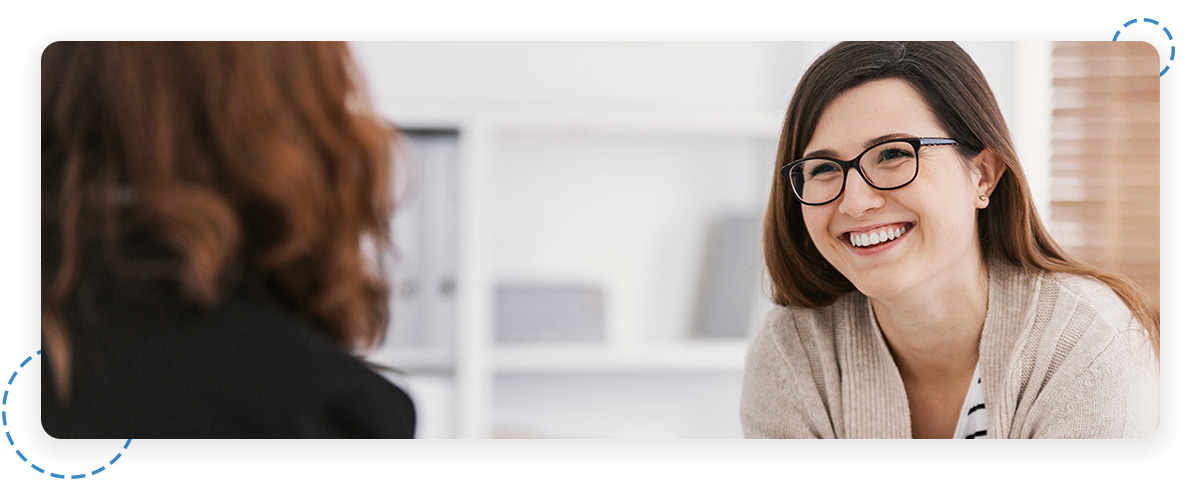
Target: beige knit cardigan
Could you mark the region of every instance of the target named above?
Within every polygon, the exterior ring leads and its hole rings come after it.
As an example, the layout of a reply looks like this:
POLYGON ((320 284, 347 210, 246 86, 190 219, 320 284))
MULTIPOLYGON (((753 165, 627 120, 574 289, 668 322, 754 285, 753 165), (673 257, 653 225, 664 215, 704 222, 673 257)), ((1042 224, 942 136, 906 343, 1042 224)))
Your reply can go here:
MULTIPOLYGON (((1138 438, 1153 434, 1158 424, 1158 365, 1145 332, 1118 297, 1105 285, 1091 278, 1070 275, 1026 272, 1012 265, 989 264, 988 306, 980 342, 979 368, 988 410, 988 438, 1138 438)), ((904 385, 865 296, 856 292, 841 296, 833 305, 817 309, 776 307, 766 316, 750 343, 746 363, 741 408, 743 430, 746 438, 912 438, 910 416, 904 385)))

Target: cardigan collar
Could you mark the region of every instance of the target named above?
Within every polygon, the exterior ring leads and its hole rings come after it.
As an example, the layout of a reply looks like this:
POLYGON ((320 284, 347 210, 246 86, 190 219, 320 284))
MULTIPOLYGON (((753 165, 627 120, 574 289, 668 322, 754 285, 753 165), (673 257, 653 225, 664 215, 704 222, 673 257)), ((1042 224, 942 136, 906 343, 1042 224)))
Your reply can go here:
MULTIPOLYGON (((911 416, 903 381, 866 296, 855 292, 841 313, 841 332, 846 347, 839 352, 839 364, 843 366, 842 379, 845 427, 839 438, 912 438, 911 416)), ((989 277, 987 310, 981 335, 979 368, 987 401, 998 408, 988 408, 989 438, 1003 438, 1007 433, 1006 426, 1010 419, 998 417, 1011 410, 1007 405, 1017 399, 997 398, 989 392, 1001 392, 1013 348, 1022 332, 1030 322, 1026 321, 1031 312, 1039 282, 1018 267, 998 261, 990 261, 987 268, 989 277)))
POLYGON ((980 371, 985 397, 988 404, 988 438, 1007 438, 1017 402, 1016 392, 1003 388, 1010 374, 1019 371, 1013 363, 1020 360, 1013 355, 1017 350, 1019 340, 1025 332, 1033 327, 1033 316, 1036 310, 1036 300, 1041 288, 1042 275, 1025 271, 1021 267, 997 261, 989 262, 989 291, 988 308, 980 345, 980 371))
POLYGON ((847 347, 841 353, 845 356, 840 363, 848 368, 842 372, 845 427, 844 438, 911 438, 911 419, 905 388, 897 367, 876 320, 868 298, 857 291, 854 299, 847 308, 847 316, 842 323, 848 331, 846 335, 847 347))

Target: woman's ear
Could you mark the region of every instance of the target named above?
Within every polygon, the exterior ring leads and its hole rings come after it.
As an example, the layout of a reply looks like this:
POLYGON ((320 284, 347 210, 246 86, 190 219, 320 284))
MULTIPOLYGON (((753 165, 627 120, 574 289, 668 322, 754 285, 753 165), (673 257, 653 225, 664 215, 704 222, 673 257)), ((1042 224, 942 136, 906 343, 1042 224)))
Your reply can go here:
POLYGON ((976 172, 978 177, 976 181, 977 195, 986 197, 990 197, 994 189, 1002 176, 1007 171, 1007 166, 1000 158, 988 149, 984 149, 973 160, 976 172))

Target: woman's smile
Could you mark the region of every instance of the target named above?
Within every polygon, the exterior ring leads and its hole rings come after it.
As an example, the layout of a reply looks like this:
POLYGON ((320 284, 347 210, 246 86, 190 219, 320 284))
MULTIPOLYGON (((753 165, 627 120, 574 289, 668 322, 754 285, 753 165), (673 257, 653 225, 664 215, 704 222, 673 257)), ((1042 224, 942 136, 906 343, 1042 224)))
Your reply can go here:
POLYGON ((906 234, 913 224, 909 222, 900 222, 852 229, 847 231, 839 236, 842 241, 850 246, 852 251, 859 253, 873 253, 891 245, 906 234))

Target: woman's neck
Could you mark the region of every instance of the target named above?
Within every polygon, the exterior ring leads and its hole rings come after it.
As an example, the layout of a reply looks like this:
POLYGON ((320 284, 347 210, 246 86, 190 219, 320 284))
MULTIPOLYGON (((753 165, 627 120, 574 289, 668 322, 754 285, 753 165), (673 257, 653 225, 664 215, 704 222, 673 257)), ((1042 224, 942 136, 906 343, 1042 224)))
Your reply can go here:
POLYGON ((899 369, 906 380, 933 381, 940 379, 951 380, 972 373, 978 358, 978 347, 987 310, 988 290, 988 274, 983 261, 979 260, 938 276, 937 282, 925 282, 918 291, 891 298, 870 298, 871 304, 883 334, 899 369))

